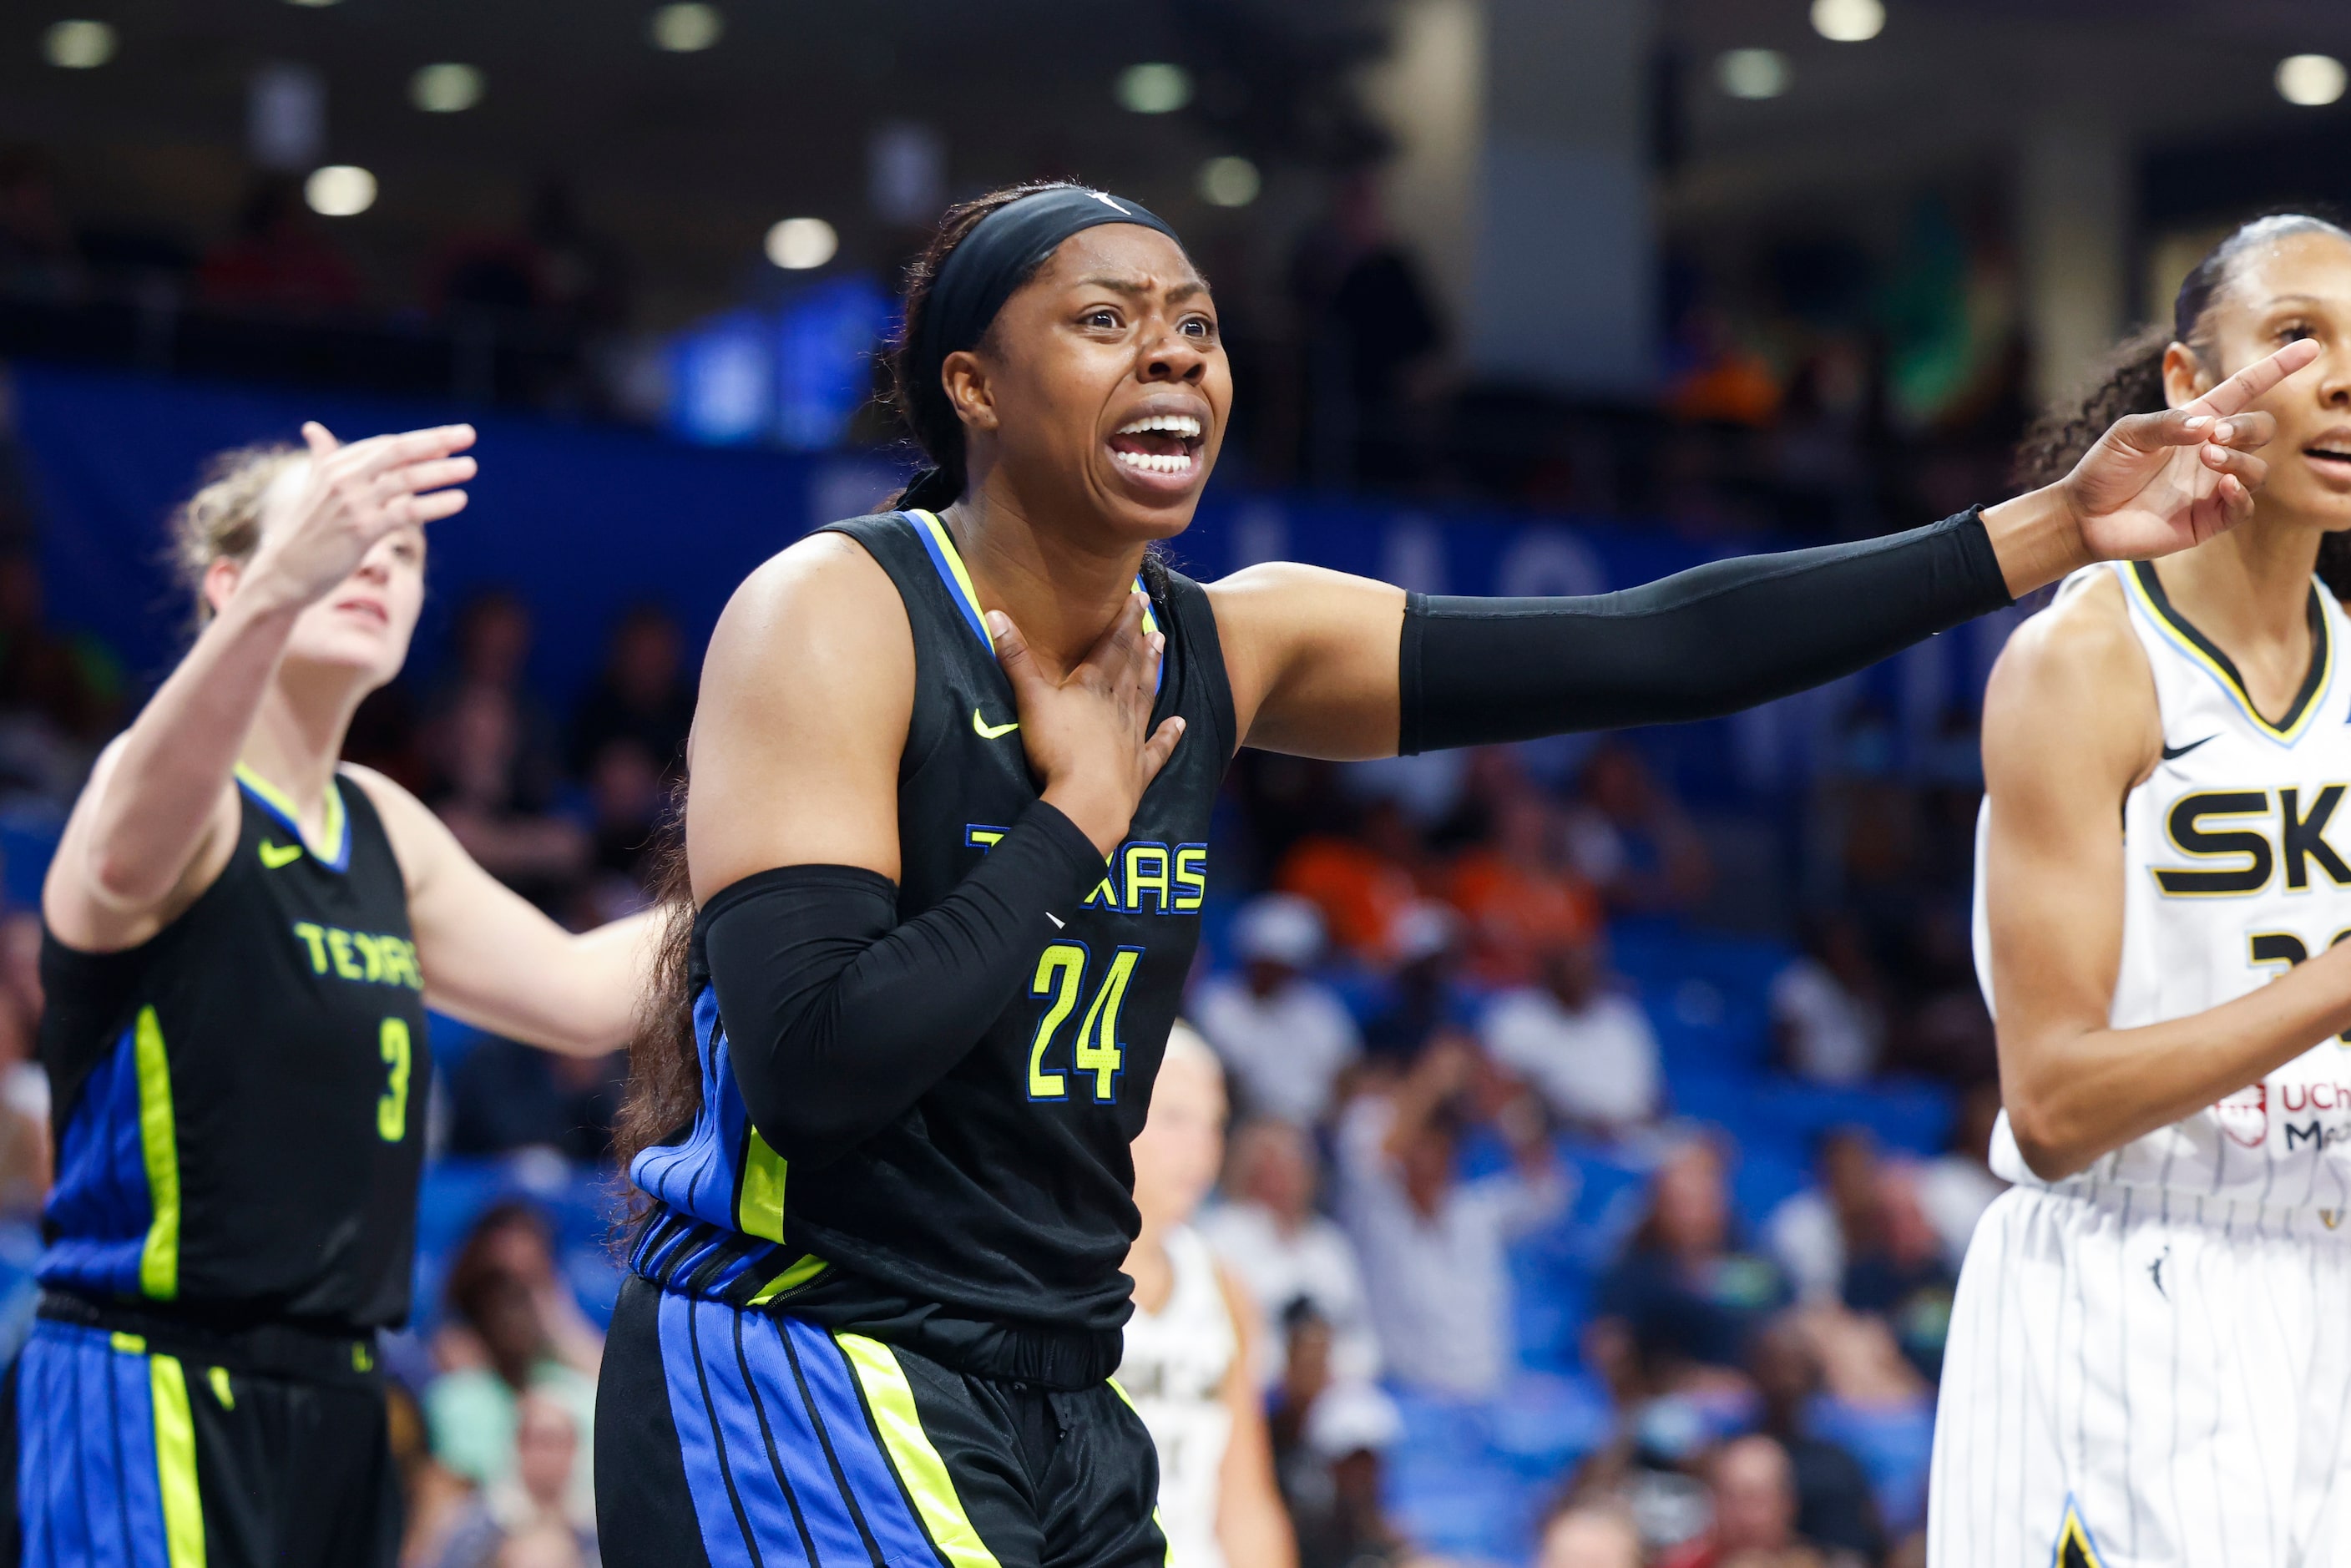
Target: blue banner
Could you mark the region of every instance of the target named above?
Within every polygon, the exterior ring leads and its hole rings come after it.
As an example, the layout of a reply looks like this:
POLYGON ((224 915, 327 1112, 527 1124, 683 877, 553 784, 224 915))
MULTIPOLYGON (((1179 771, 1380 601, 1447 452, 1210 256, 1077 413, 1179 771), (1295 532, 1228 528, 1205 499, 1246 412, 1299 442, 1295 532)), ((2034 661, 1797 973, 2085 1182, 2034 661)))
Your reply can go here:
MULTIPOLYGON (((157 677, 179 653, 191 621, 164 564, 165 518, 212 453, 258 441, 298 441, 300 422, 316 417, 346 439, 462 417, 478 425, 481 468, 467 511, 431 528, 432 604, 417 641, 416 673, 428 677, 449 605, 482 586, 511 587, 534 609, 538 631, 532 675, 561 706, 590 678, 611 622, 630 603, 652 599, 674 612, 699 650, 733 588, 761 561, 820 522, 872 509, 896 485, 902 470, 879 458, 698 447, 625 427, 334 393, 195 382, 29 363, 13 368, 17 431, 45 525, 41 539, 53 622, 100 634, 144 677, 157 677)), ((1727 553, 1659 528, 1214 488, 1191 528, 1167 547, 1178 568, 1205 580, 1266 559, 1297 559, 1437 592, 1512 595, 1590 593, 1641 582, 1727 553)), ((1971 706, 2008 625, 1997 618, 1933 642, 1828 694, 1777 706, 1708 737, 1744 787, 1774 787, 1810 774, 1855 701, 1867 697, 1886 713, 1900 758, 1924 757, 1951 708, 1971 706)))

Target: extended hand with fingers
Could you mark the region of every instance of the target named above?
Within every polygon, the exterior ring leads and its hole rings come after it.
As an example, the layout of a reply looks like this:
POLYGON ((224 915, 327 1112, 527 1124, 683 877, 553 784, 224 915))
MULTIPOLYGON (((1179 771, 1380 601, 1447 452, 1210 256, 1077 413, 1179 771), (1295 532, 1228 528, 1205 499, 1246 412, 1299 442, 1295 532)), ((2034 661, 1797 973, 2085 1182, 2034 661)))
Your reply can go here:
POLYGON ((2291 343, 2219 384, 2202 397, 2179 409, 2125 417, 2114 423, 2059 485, 2085 549, 2094 559, 2152 559, 2203 541, 2252 516, 2252 494, 2265 479, 2268 466, 2256 452, 2275 435, 2275 419, 2250 405, 2318 357, 2319 344, 2307 340, 2291 343))
POLYGON ((1000 664, 1012 685, 1029 768, 1044 781, 1043 797, 1070 818, 1107 855, 1121 842, 1144 794, 1183 736, 1185 720, 1172 716, 1152 731, 1150 722, 1165 647, 1164 634, 1144 629, 1144 598, 1131 593, 1115 622, 1068 674, 1057 682, 1042 669, 1014 622, 1000 612, 990 612, 987 619, 1000 664))
POLYGON ((269 523, 244 581, 282 595, 292 604, 308 604, 349 578, 378 540, 401 528, 419 526, 454 515, 467 504, 465 491, 448 488, 474 477, 475 459, 460 455, 476 437, 470 424, 446 425, 343 444, 314 421, 302 427, 309 455, 298 491, 269 523))

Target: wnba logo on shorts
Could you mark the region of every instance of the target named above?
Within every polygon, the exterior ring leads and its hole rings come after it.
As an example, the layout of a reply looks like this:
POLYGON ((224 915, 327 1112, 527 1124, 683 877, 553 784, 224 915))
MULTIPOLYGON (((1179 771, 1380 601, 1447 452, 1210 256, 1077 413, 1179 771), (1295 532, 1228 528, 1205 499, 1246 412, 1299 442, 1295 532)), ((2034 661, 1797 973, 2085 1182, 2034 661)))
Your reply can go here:
POLYGON ((2250 1149, 2261 1146, 2265 1141, 2268 1129, 2266 1082, 2254 1084, 2223 1098, 2211 1107, 2211 1113, 2225 1135, 2240 1145, 2250 1149))

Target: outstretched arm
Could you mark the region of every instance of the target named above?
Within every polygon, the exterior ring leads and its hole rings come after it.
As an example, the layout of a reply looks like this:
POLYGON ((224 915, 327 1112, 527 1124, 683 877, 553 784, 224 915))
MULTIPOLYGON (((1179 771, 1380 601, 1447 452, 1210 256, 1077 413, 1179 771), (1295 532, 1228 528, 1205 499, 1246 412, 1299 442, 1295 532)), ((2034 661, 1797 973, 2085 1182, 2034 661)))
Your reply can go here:
POLYGON ((44 887, 44 912, 53 930, 69 945, 98 951, 142 942, 216 873, 234 844, 237 808, 229 780, 299 614, 349 577, 379 542, 397 530, 447 517, 465 505, 465 492, 443 488, 472 477, 475 460, 456 455, 475 439, 470 426, 444 426, 339 445, 314 423, 303 428, 311 454, 280 483, 292 487, 266 505, 262 540, 250 562, 216 566, 207 590, 225 596, 190 651, 123 736, 108 749, 73 813, 44 887))
POLYGON ((1849 545, 1716 562, 1637 589, 1582 599, 1436 599, 1294 564, 1253 568, 1210 587, 1246 745, 1320 757, 1357 758, 1718 716, 1817 685, 1858 669, 2097 559, 2158 557, 2203 540, 2249 514, 2274 422, 2248 405, 2315 356, 2298 342, 2253 365, 2185 408, 2120 420, 2064 480, 2007 502, 1911 532, 1849 545))
POLYGON ((2052 1181, 2077 1172, 2108 1152, 2246 1087, 2351 1023, 2351 943, 2325 951, 2240 998, 2188 1018, 2125 1030, 2110 1027, 2110 1009, 2122 952, 2126 862, 2118 812, 2127 791, 2158 765, 2162 740, 2147 660, 2126 623, 2116 584, 2100 583, 2028 622, 2001 653, 1986 695, 1983 746, 1989 812, 1985 875, 2002 1099, 2021 1152, 2034 1173, 2052 1181))
POLYGON ((427 999, 436 1009, 490 1031, 547 1049, 578 1055, 599 1056, 626 1043, 647 986, 659 939, 658 912, 641 913, 581 934, 570 933, 484 870, 436 817, 402 787, 370 768, 350 768, 381 815, 403 874, 427 999))

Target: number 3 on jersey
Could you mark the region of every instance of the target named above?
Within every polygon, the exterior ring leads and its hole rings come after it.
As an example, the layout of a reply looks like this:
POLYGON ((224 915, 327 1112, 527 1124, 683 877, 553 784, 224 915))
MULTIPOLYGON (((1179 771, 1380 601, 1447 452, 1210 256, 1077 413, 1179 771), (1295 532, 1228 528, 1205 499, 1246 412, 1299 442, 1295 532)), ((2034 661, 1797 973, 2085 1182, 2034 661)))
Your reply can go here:
POLYGON ((382 1020, 380 1031, 380 1054, 386 1067, 387 1085, 377 1104, 377 1122, 380 1137, 387 1143, 397 1143, 404 1136, 412 1063, 412 1038, 406 1020, 390 1016, 382 1020))
MULTIPOLYGON (((1032 998, 1050 999, 1033 1036, 1029 1059, 1028 1091, 1030 1100, 1061 1100, 1069 1096, 1065 1073, 1046 1069, 1046 1057, 1059 1030, 1076 1009, 1090 959, 1089 950, 1081 943, 1063 942, 1049 945, 1040 955, 1029 991, 1032 998)), ((1114 1103, 1123 1050, 1119 1039, 1119 1021, 1124 995, 1144 949, 1120 946, 1113 955, 1109 968, 1084 1013, 1077 1033, 1071 1065, 1080 1075, 1092 1074, 1092 1099, 1097 1103, 1114 1103)))

